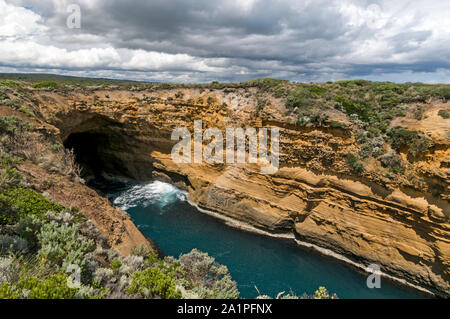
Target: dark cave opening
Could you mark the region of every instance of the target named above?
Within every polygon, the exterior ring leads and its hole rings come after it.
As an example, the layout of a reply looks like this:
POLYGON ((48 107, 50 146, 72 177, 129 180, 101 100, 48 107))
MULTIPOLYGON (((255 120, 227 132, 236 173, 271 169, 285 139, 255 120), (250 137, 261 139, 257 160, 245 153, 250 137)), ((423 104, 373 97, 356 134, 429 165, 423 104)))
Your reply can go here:
POLYGON ((85 132, 81 133, 71 133, 64 142, 64 147, 68 149, 73 149, 77 163, 82 167, 82 177, 91 176, 97 178, 101 177, 105 167, 105 160, 101 153, 103 152, 100 149, 108 145, 108 137, 104 134, 98 133, 85 132))

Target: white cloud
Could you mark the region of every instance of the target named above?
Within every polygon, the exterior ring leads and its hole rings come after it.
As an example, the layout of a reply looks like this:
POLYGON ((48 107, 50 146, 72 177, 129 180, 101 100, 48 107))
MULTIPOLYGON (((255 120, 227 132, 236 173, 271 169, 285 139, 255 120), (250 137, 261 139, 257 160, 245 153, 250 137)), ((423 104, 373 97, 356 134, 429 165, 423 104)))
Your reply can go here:
POLYGON ((31 37, 45 33, 49 28, 41 24, 41 17, 32 11, 21 7, 17 7, 12 5, 8 5, 4 0, 0 0, 0 38, 5 38, 9 37, 12 38, 31 37))
POLYGON ((25 70, 52 70, 59 73, 81 73, 103 76, 182 81, 242 80, 263 76, 285 77, 292 80, 330 80, 359 77, 371 79, 393 78, 400 82, 422 77, 426 81, 431 81, 434 74, 439 81, 449 82, 450 56, 450 1, 435 1, 432 6, 426 0, 408 1, 404 0, 394 1, 382 0, 374 2, 359 0, 326 1, 322 0, 289 0, 273 2, 268 0, 220 1, 199 0, 194 2, 181 0, 145 2, 129 0, 47 0, 0 0, 0 64, 4 69, 25 70), (75 1, 82 8, 82 29, 76 30, 66 28, 67 6, 75 1))

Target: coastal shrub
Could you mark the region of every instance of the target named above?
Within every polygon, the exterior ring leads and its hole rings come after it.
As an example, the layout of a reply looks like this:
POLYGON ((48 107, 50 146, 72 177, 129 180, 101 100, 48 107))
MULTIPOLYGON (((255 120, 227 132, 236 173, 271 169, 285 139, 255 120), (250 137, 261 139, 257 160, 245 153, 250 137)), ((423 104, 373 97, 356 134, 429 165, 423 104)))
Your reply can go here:
POLYGON ((202 298, 224 298, 231 299, 238 298, 239 294, 236 286, 236 282, 232 280, 227 267, 216 262, 215 259, 207 254, 196 249, 193 249, 190 253, 179 256, 179 260, 184 272, 184 276, 186 279, 184 283, 187 289, 191 289, 195 292, 202 298))
POLYGON ((9 253, 22 254, 26 253, 28 250, 28 245, 26 240, 18 236, 14 235, 10 236, 11 235, 0 235, 0 255, 4 255, 9 253))
POLYGON ((332 120, 327 123, 331 126, 329 127, 336 128, 346 128, 347 126, 348 125, 344 123, 339 121, 333 120, 332 120))
POLYGON ((0 299, 16 299, 20 298, 39 299, 72 299, 76 297, 78 290, 77 288, 69 288, 67 284, 68 280, 68 276, 63 273, 56 273, 44 279, 32 276, 23 278, 15 283, 5 282, 0 285, 0 299))
POLYGON ((112 270, 115 271, 117 271, 122 265, 122 263, 119 258, 115 258, 111 263, 110 265, 112 270))
POLYGON ((176 289, 175 279, 171 276, 165 273, 158 267, 154 267, 152 268, 148 268, 142 271, 135 272, 132 279, 131 284, 125 289, 129 294, 136 295, 146 298, 153 298, 158 297, 166 299, 177 299, 182 297, 180 290, 176 289))
POLYGON ((264 109, 264 107, 269 103, 266 100, 259 97, 257 99, 257 104, 256 109, 258 112, 264 109))
POLYGON ((314 94, 309 90, 303 87, 298 87, 293 90, 287 95, 285 104, 286 108, 294 109, 295 108, 303 109, 312 106, 314 103, 314 94))
POLYGON ((362 145, 361 149, 358 154, 361 159, 365 159, 371 156, 373 148, 370 143, 366 143, 362 145))
POLYGON ((380 157, 380 161, 383 167, 388 167, 392 172, 397 174, 402 173, 404 173, 405 169, 405 167, 402 158, 394 152, 388 152, 380 157))
POLYGON ((422 135, 419 135, 419 137, 413 140, 410 145, 410 149, 409 152, 414 158, 419 157, 420 154, 425 152, 429 150, 430 146, 430 139, 422 135))
POLYGON ((74 149, 67 150, 69 149, 63 149, 62 153, 62 157, 61 161, 62 163, 60 171, 63 175, 76 177, 81 175, 81 168, 78 163, 77 163, 75 154, 73 150, 74 149))
POLYGON ((109 282, 110 283, 114 283, 116 281, 112 279, 115 278, 113 270, 109 268, 105 268, 99 267, 94 271, 93 276, 93 282, 97 285, 107 286, 109 282))
POLYGON ((214 98, 210 96, 207 98, 207 104, 209 105, 213 105, 211 104, 215 103, 215 98, 214 98))
POLYGON ((313 94, 319 96, 324 95, 327 91, 327 89, 323 87, 317 86, 306 86, 308 87, 304 87, 308 90, 313 94))
POLYGON ((439 110, 438 113, 438 115, 445 119, 446 119, 450 118, 450 113, 446 110, 439 110))
POLYGON ((33 84, 33 88, 44 88, 53 89, 57 89, 58 87, 59 86, 57 82, 53 81, 43 81, 41 82, 40 82, 33 84))
POLYGON ((78 265, 83 270, 85 270, 87 259, 87 253, 92 252, 95 248, 95 242, 83 236, 79 233, 77 225, 59 225, 54 220, 43 224, 37 236, 41 246, 38 252, 38 256, 44 261, 52 263, 65 270, 70 264, 78 265))
POLYGON ((375 118, 375 112, 373 104, 372 104, 367 101, 355 101, 351 99, 347 98, 343 96, 337 96, 334 102, 341 106, 345 113, 350 116, 350 115, 354 114, 358 115, 358 119, 364 122, 370 122, 373 116, 375 118))
MULTIPOLYGON (((335 294, 334 294, 330 296, 330 294, 326 288, 322 286, 320 286, 315 292, 313 295, 309 295, 305 293, 300 297, 296 295, 294 291, 290 290, 290 292, 286 294, 285 291, 279 292, 275 298, 276 299, 338 299, 337 295, 335 294)), ((256 299, 272 299, 272 297, 267 295, 261 295, 258 289, 257 290, 259 294, 256 299)))
POLYGON ((450 98, 450 86, 448 85, 444 85, 442 86, 438 86, 435 91, 437 95, 445 99, 445 100, 449 100, 450 98))
POLYGON ((18 172, 16 168, 10 165, 9 164, 5 165, 0 164, 0 191, 4 190, 14 185, 17 185, 20 181, 22 177, 22 175, 18 172))
POLYGON ((25 239, 30 247, 30 248, 34 248, 38 244, 38 240, 37 236, 43 223, 43 219, 36 216, 32 215, 21 219, 17 225, 15 231, 20 237, 25 239))
POLYGON ((418 137, 418 132, 416 131, 412 131, 402 127, 398 126, 391 129, 387 132, 387 136, 389 137, 391 141, 391 145, 395 150, 399 151, 402 147, 407 146, 408 146, 410 142, 418 137))
POLYGON ((321 286, 315 292, 313 296, 313 299, 329 299, 330 297, 328 290, 325 287, 321 286))
POLYGON ((21 186, 13 186, 0 194, 0 208, 2 212, 0 216, 0 224, 13 224, 25 217, 31 215, 35 215, 41 218, 47 211, 53 211, 59 213, 63 208, 62 206, 47 199, 40 194, 30 189, 25 188, 21 186))
POLYGON ((316 126, 323 126, 328 120, 329 116, 326 114, 321 113, 317 112, 313 112, 310 116, 310 122, 316 126))
POLYGON ((8 96, 5 92, 4 93, 1 89, 0 91, 0 101, 2 101, 10 98, 8 96))
POLYGON ((417 157, 419 154, 424 152, 428 150, 430 146, 430 139, 424 136, 423 134, 416 131, 409 130, 402 127, 398 126, 391 129, 387 132, 387 135, 390 139, 391 145, 395 151, 400 151, 404 147, 409 148, 409 152, 413 157, 417 157))
POLYGON ((179 91, 175 93, 175 98, 180 99, 182 99, 184 95, 181 91, 179 91))
POLYGON ((7 79, 4 79, 0 80, 0 86, 4 86, 12 88, 16 88, 21 86, 21 82, 13 80, 7 79))
POLYGON ((33 126, 27 121, 25 121, 20 118, 16 116, 2 116, 4 117, 0 117, 0 134, 6 134, 10 136, 21 135, 25 134, 32 130, 33 126))
POLYGON ((0 255, 0 284, 7 282, 11 280, 15 277, 17 266, 13 257, 10 256, 6 257, 1 257, 0 255))
POLYGON ((374 138, 369 138, 367 133, 371 133, 369 132, 363 132, 367 134, 361 134, 357 135, 357 141, 362 144, 361 149, 358 153, 361 159, 365 159, 370 157, 379 155, 382 151, 382 147, 384 143, 384 141, 383 137, 379 136, 375 136, 374 138))
POLYGON ((142 256, 130 255, 122 259, 122 264, 119 270, 121 274, 129 274, 133 273, 137 271, 143 270, 144 266, 144 259, 142 256))
POLYGON ((424 113, 424 109, 423 107, 419 105, 414 112, 414 118, 417 120, 422 120, 424 113))
POLYGON ((245 83, 251 86, 256 86, 260 88, 265 90, 269 90, 278 88, 282 85, 289 81, 270 78, 259 78, 261 79, 252 80, 245 83))
POLYGON ((362 162, 360 161, 358 156, 354 154, 350 153, 348 153, 347 155, 346 153, 346 158, 347 162, 351 169, 354 173, 360 174, 364 171, 364 167, 362 162))
POLYGON ((317 112, 307 113, 309 112, 301 112, 298 114, 298 118, 296 124, 298 126, 305 126, 310 123, 315 126, 319 127, 325 125, 325 123, 327 123, 329 117, 325 114, 317 112))

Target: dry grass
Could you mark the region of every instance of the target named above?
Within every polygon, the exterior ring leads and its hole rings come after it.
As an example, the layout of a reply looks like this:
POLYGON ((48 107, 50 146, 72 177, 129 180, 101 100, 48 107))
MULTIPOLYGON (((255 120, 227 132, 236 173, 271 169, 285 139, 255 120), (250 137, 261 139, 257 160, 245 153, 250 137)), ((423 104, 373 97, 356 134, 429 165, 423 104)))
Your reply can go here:
POLYGON ((74 153, 73 149, 67 150, 69 149, 64 149, 62 156, 63 172, 61 172, 65 175, 76 177, 79 177, 81 173, 81 168, 76 161, 76 157, 74 153))

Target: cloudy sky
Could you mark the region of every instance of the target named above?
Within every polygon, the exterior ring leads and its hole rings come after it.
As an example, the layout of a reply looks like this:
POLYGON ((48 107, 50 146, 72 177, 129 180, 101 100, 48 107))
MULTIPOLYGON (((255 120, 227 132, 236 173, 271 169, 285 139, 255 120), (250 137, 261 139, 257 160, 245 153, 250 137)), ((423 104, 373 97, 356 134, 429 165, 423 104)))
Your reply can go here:
POLYGON ((450 83, 450 0, 383 1, 343 0, 146 0, 0 0, 0 72, 39 72, 71 75, 179 82, 240 81, 262 77, 272 77, 305 82, 359 78, 400 82, 416 81, 450 83), (80 7, 80 28, 71 28, 77 21, 72 4, 80 7))

